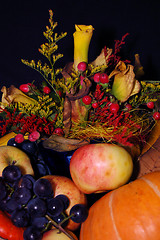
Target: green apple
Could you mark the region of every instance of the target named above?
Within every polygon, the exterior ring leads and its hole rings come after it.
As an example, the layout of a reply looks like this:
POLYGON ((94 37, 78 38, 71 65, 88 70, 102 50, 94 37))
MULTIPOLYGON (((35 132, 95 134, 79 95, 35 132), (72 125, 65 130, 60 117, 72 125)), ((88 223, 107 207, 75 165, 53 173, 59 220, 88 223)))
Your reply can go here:
POLYGON ((29 174, 34 175, 34 172, 31 164, 30 159, 26 153, 25 153, 21 150, 15 147, 11 146, 0 146, 0 176, 2 176, 2 172, 5 167, 14 163, 15 165, 19 167, 23 175, 25 174, 29 174))

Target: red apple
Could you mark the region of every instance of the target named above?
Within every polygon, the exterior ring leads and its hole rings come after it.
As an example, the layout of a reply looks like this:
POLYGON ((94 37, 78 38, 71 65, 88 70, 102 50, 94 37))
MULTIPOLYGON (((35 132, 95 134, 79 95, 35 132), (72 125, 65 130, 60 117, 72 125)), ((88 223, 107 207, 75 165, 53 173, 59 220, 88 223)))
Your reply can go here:
MULTIPOLYGON (((62 232, 61 232, 57 229, 54 229, 50 230, 43 234, 43 236, 42 240, 69 240, 69 237, 62 232)), ((78 239, 74 233, 68 230, 67 231, 75 240, 79 240, 78 239)))
POLYGON ((5 213, 0 210, 0 239, 4 239, 13 240, 23 240, 23 235, 24 229, 20 227, 16 227, 15 224, 14 226, 11 220, 5 213))
MULTIPOLYGON (((44 178, 48 179, 52 185, 53 191, 55 196, 62 194, 66 195, 69 198, 70 202, 68 207, 66 211, 67 214, 69 215, 70 210, 74 204, 87 204, 87 199, 85 194, 81 192, 73 182, 72 180, 66 177, 62 176, 50 175, 46 175, 48 176, 44 176, 44 178)), ((81 224, 73 222, 70 218, 68 225, 67 224, 67 229, 75 231, 73 230, 76 230, 79 226, 81 224)))
POLYGON ((30 160, 30 159, 26 153, 25 153, 21 150, 15 147, 11 146, 0 146, 0 176, 2 176, 2 173, 3 169, 14 162, 15 162, 15 166, 16 164, 20 169, 23 175, 25 174, 29 174, 34 175, 34 170, 33 172, 32 166, 30 160))
POLYGON ((72 179, 78 188, 83 192, 87 194, 107 191, 108 190, 112 190, 124 184, 128 181, 131 176, 133 169, 133 164, 131 156, 124 148, 113 144, 102 143, 98 144, 91 144, 81 147, 75 151, 71 158, 70 165, 70 171, 72 179))

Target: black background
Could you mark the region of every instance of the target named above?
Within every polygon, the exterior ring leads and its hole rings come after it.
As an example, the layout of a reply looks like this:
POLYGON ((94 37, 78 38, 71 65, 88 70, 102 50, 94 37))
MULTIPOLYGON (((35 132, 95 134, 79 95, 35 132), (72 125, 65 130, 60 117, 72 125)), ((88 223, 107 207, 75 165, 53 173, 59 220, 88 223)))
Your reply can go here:
POLYGON ((122 52, 122 56, 133 61, 135 53, 139 53, 140 57, 145 72, 144 79, 160 80, 160 2, 156 1, 141 1, 133 0, 135 1, 114 0, 110 1, 106 0, 95 0, 91 1, 83 0, 78 1, 70 0, 63 1, 61 0, 54 0, 50 1, 44 0, 34 1, 11 1, 5 0, 0 7, 0 88, 4 85, 8 87, 13 83, 17 88, 20 84, 34 81, 32 80, 41 81, 41 78, 38 73, 21 63, 21 59, 33 60, 39 60, 43 56, 37 51, 41 44, 45 42, 43 32, 48 24, 49 14, 49 9, 52 9, 54 13, 54 21, 58 21, 58 27, 56 27, 55 32, 68 32, 67 36, 59 42, 59 52, 65 54, 60 63, 63 67, 68 62, 73 61, 73 37, 72 35, 75 30, 74 25, 77 24, 93 25, 94 31, 89 50, 89 61, 94 60, 104 46, 110 47, 114 47, 114 40, 119 39, 119 41, 126 32, 130 35, 126 38, 126 42, 122 52))

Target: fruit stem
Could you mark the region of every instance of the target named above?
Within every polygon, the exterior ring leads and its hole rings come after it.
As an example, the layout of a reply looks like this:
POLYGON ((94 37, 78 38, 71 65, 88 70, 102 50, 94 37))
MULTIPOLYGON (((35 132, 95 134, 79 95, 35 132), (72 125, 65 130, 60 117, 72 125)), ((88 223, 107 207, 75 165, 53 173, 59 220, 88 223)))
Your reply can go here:
POLYGON ((54 220, 47 215, 44 216, 53 224, 53 226, 57 228, 67 236, 68 236, 68 238, 72 239, 70 240, 75 240, 72 236, 63 229, 61 225, 57 224, 54 220))
POLYGON ((62 220, 59 225, 62 225, 65 221, 69 220, 73 215, 74 217, 74 214, 69 215, 68 217, 64 217, 66 218, 62 220))
POLYGON ((10 190, 9 196, 11 197, 14 191, 14 188, 10 186, 10 185, 6 183, 7 188, 10 190))

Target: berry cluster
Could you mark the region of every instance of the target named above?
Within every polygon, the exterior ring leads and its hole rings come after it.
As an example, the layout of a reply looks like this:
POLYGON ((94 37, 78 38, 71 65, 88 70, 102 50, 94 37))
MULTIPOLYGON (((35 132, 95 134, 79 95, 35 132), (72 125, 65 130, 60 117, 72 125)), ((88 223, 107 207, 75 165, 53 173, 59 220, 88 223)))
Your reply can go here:
MULTIPOLYGON (((105 89, 108 86, 109 82, 109 76, 105 73, 97 72, 99 73, 95 73, 93 77, 93 81, 94 83, 102 85, 105 89)), ((88 67, 86 62, 80 62, 77 66, 77 68, 79 72, 79 76, 81 84, 82 86, 83 81, 87 75, 88 68, 86 67, 88 67)), ((87 106, 91 105, 93 109, 97 109, 99 105, 98 102, 96 102, 94 98, 92 98, 94 97, 90 95, 86 95, 82 97, 82 100, 83 104, 87 106)))
POLYGON ((75 223, 80 223, 86 220, 88 213, 87 207, 81 204, 74 205, 71 209, 68 217, 65 211, 69 205, 69 200, 67 196, 63 195, 59 195, 55 196, 50 181, 44 178, 40 178, 36 180, 34 177, 28 174, 22 175, 20 170, 17 166, 13 165, 9 165, 4 169, 0 178, 0 209, 10 215, 11 220, 15 226, 20 227, 25 227, 23 236, 24 240, 41 240, 43 236, 43 233, 51 229, 52 225, 61 230, 65 233, 64 227, 67 225, 69 219, 72 219, 75 223))
MULTIPOLYGON (((94 74, 93 78, 93 82, 97 84, 97 85, 99 89, 101 85, 104 91, 109 84, 110 82, 109 76, 107 74, 107 73, 98 72, 94 74)), ((93 96, 89 95, 85 95, 82 99, 83 104, 87 106, 91 105, 93 109, 97 110, 100 105, 96 99, 93 96)), ((144 104, 143 105, 147 107, 149 110, 153 111, 153 118, 156 120, 160 120, 160 112, 156 111, 154 102, 153 101, 149 101, 144 104)), ((84 62, 80 62, 77 67, 78 70, 80 74, 80 78, 82 82, 85 77, 85 76, 87 69, 87 63, 84 62)), ((114 114, 115 114, 120 110, 120 106, 118 102, 118 101, 113 100, 115 101, 109 103, 109 111, 114 114)), ((125 110, 129 111, 132 109, 132 105, 128 103, 126 103, 124 107, 125 107, 125 110)), ((102 93, 102 92, 98 94, 101 95, 102 93)), ((104 92, 103 93, 105 96, 104 92)))

